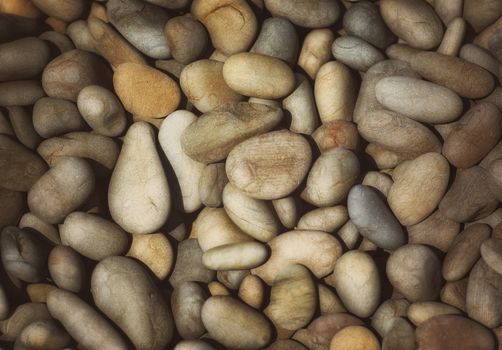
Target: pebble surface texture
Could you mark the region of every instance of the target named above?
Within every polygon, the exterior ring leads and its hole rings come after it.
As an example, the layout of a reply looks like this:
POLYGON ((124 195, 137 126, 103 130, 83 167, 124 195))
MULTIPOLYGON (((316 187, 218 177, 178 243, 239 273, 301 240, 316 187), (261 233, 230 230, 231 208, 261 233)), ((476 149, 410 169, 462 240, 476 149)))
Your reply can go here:
POLYGON ((502 350, 502 0, 0 0, 0 331, 0 350, 502 350))

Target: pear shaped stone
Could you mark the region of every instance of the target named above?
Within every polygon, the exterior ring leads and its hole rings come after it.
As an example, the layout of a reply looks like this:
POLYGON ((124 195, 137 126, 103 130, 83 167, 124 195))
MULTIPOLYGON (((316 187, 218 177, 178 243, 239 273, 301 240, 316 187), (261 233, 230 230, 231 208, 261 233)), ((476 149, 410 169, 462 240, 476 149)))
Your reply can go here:
POLYGON ((166 176, 156 149, 155 136, 152 127, 144 121, 132 124, 124 139, 124 143, 111 178, 108 191, 108 202, 111 215, 115 222, 128 232, 141 234, 152 233, 161 227, 166 221, 171 208, 170 199, 170 192, 166 176))

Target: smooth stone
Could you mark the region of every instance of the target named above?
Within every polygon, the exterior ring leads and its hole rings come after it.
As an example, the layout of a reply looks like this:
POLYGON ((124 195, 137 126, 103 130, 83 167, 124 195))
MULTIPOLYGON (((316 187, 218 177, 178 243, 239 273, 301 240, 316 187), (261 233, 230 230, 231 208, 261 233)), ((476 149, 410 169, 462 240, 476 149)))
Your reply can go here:
POLYGON ((28 37, 1 44, 0 47, 0 81, 17 80, 29 79, 38 76, 49 62, 51 58, 50 48, 45 41, 34 37, 28 37))
POLYGON ((143 234, 151 233, 159 229, 166 221, 171 209, 170 192, 166 176, 157 151, 155 136, 151 126, 143 122, 136 122, 129 128, 125 137, 123 146, 111 177, 108 192, 108 200, 111 217, 127 232, 143 234), (141 168, 141 172, 136 171, 141 168))
POLYGON ((295 63, 298 53, 298 36, 294 26, 286 18, 276 17, 272 17, 266 19, 263 23, 259 34, 249 52, 253 52, 277 58, 282 60, 291 64, 295 63))
POLYGON ((359 2, 355 2, 345 13, 343 19, 343 24, 344 28, 349 35, 359 37, 376 47, 382 49, 384 49, 396 40, 396 38, 387 26, 381 16, 377 5, 368 1, 361 1, 359 2))
POLYGON ((322 65, 319 69, 315 78, 314 88, 315 100, 321 123, 325 125, 330 122, 339 120, 352 121, 352 117, 357 95, 357 82, 352 71, 344 64, 340 61, 331 61, 322 65))
POLYGON ((378 340, 374 334, 367 328, 362 326, 348 326, 337 332, 331 341, 329 349, 332 350, 345 350, 380 350, 380 345, 378 340))
POLYGON ((270 255, 266 246, 258 242, 250 241, 248 242, 241 242, 232 244, 222 245, 205 251, 202 257, 203 265, 212 270, 224 271, 229 270, 237 270, 250 269, 262 265, 270 255))
POLYGON ((366 253, 358 251, 349 251, 337 259, 332 278, 338 295, 349 312, 359 317, 364 318, 368 317, 374 313, 380 301, 380 280, 378 271, 375 263, 371 256, 366 253))
POLYGON ((91 278, 91 293, 96 306, 124 332, 137 350, 161 350, 170 342, 173 334, 174 326, 171 312, 162 294, 146 270, 137 262, 131 258, 114 256, 107 258, 98 263, 94 269, 91 278))
POLYGON ((230 55, 247 50, 251 45, 258 29, 257 19, 253 11, 246 0, 214 0, 210 1, 200 0, 193 0, 191 8, 191 12, 198 20, 202 22, 208 31, 211 38, 212 45, 223 54, 230 55))
POLYGON ((424 245, 408 244, 401 247, 391 254, 387 262, 386 269, 387 276, 394 288, 407 298, 410 302, 423 301, 432 301, 438 297, 441 286, 441 280, 440 261, 431 249, 424 245))
POLYGON ((303 266, 294 264, 286 266, 276 275, 271 288, 270 302, 264 310, 264 314, 273 322, 277 329, 281 330, 294 331, 307 325, 314 315, 316 309, 318 296, 316 286, 309 270, 303 266))
POLYGON ((64 157, 48 171, 33 185, 28 193, 27 201, 31 212, 49 224, 54 224, 62 222, 68 214, 72 212, 84 204, 93 192, 95 188, 95 177, 92 168, 88 162, 81 158, 69 157, 64 157))
POLYGON ((440 153, 426 153, 412 160, 402 163, 394 169, 392 176, 394 181, 388 193, 387 200, 391 209, 396 217, 402 225, 407 226, 417 224, 429 216, 437 207, 446 191, 448 184, 450 171, 448 162, 440 153))
POLYGON ((479 322, 487 327, 492 328, 499 327, 502 323, 502 276, 488 266, 481 258, 470 272, 467 286, 466 299, 466 312, 469 317, 479 322))
POLYGON ((422 154, 430 152, 440 152, 441 148, 441 143, 436 135, 424 125, 414 120, 394 112, 383 109, 378 109, 371 112, 363 119, 358 122, 358 130, 361 136, 366 140, 390 151, 396 152, 403 155, 407 158, 414 158, 422 154))
POLYGON ((341 254, 342 250, 341 245, 337 239, 332 235, 318 231, 306 231, 296 230, 284 233, 276 237, 268 242, 271 252, 270 257, 264 265, 252 270, 252 273, 264 280, 267 284, 271 285, 277 275, 284 266, 288 264, 300 264, 306 267, 318 278, 324 277, 333 271, 336 261, 341 254))
POLYGON ((195 122, 186 128, 181 138, 181 142, 184 152, 193 159, 199 162, 206 163, 211 163, 224 160, 235 146, 240 143, 251 137, 268 131, 275 127, 281 120, 283 116, 282 109, 254 103, 242 102, 234 104, 227 104, 216 110, 204 114, 195 122), (214 125, 218 125, 217 129, 214 125))
POLYGON ((43 89, 49 97, 65 99, 76 102, 79 92, 87 86, 92 85, 108 86, 110 81, 110 70, 102 60, 95 54, 82 50, 76 49, 64 53, 58 56, 48 63, 44 69, 42 76, 42 81, 43 89))
POLYGON ((291 21, 292 23, 301 27, 312 28, 323 28, 331 26, 336 22, 340 15, 340 6, 337 1, 331 0, 316 0, 305 2, 299 2, 292 0, 264 0, 264 3, 268 11, 275 17, 284 17, 291 21))
POLYGON ((493 334, 488 329, 469 319, 461 316, 453 315, 442 315, 430 319, 421 324, 416 331, 416 341, 419 348, 434 350, 452 349, 461 350, 475 349, 484 350, 493 350, 495 347, 495 342, 493 334))
POLYGON ((268 99, 276 99, 284 97, 293 91, 295 84, 295 78, 293 73, 289 66, 279 59, 273 57, 255 53, 247 53, 243 52, 230 56, 225 62, 223 66, 223 77, 227 85, 236 92, 243 95, 268 99))
POLYGON ((155 118, 163 118, 175 110, 179 104, 181 99, 181 94, 180 89, 177 83, 167 75, 156 69, 146 65, 135 63, 121 63, 115 70, 113 77, 113 83, 115 90, 125 109, 140 119, 155 118))
POLYGON ((336 39, 335 40, 332 45, 332 53, 335 58, 336 59, 353 69, 364 72, 368 70, 372 66, 381 61, 385 60, 385 57, 379 50, 363 40, 354 36, 343 36, 336 39))
POLYGON ((274 214, 273 208, 270 203, 248 196, 229 182, 223 190, 222 197, 224 208, 227 214, 234 223, 247 234, 260 241, 265 242, 269 241, 279 233, 280 229, 280 224, 274 214))
POLYGON ((181 141, 182 134, 190 124, 196 121, 197 117, 189 111, 180 110, 170 114, 162 123, 158 135, 159 142, 167 158, 175 173, 181 192, 183 208, 186 213, 190 213, 199 209, 202 204, 200 198, 198 189, 200 180, 205 164, 195 161, 183 152, 181 141))
POLYGON ((143 2, 139 0, 112 0, 106 3, 108 18, 113 25, 124 37, 130 43, 147 56, 157 59, 165 59, 170 57, 171 53, 166 39, 164 35, 164 27, 170 16, 161 8, 143 2))
POLYGON ((115 223, 95 215, 83 212, 73 212, 66 217, 63 224, 59 225, 59 230, 61 237, 61 241, 64 245, 68 245, 82 255, 92 260, 99 261, 109 256, 122 255, 127 249, 129 242, 127 234, 115 223))
POLYGON ((35 153, 10 137, 6 135, 0 134, 0 163, 2 170, 0 173, 0 186, 8 190, 25 192, 30 190, 33 186, 46 172, 48 168, 44 161, 35 153))
POLYGON ((171 298, 171 306, 177 331, 178 331, 183 339, 196 339, 202 336, 206 331, 201 318, 201 313, 204 302, 207 298, 206 293, 200 285, 194 282, 185 282, 174 288, 171 298))
POLYGON ((488 225, 478 223, 470 226, 465 229, 461 233, 457 235, 449 248, 443 261, 442 272, 443 276, 446 281, 456 281, 466 276, 478 260, 480 256, 480 248, 483 242, 490 237, 491 230, 488 225))
POLYGON ((440 43, 443 36, 443 28, 441 20, 432 7, 423 0, 384 0, 380 5, 380 12, 386 24, 392 32, 411 46, 420 49, 429 50, 437 47, 440 43))
POLYGON ((492 238, 486 240, 481 244, 480 251, 482 257, 485 263, 493 270, 502 275, 502 239, 492 238))
POLYGON ((80 91, 77 100, 78 110, 84 119, 94 131, 104 136, 115 137, 121 135, 125 130, 127 123, 126 115, 123 108, 116 95, 109 90, 97 85, 92 85, 86 87, 80 91))
POLYGON ((223 77, 223 62, 209 59, 201 59, 189 64, 182 69, 179 79, 181 88, 189 101, 200 111, 206 113, 216 109, 224 107, 228 103, 237 103, 241 101, 243 97, 228 86, 223 77))
POLYGON ((152 273, 160 280, 164 280, 171 271, 174 265, 174 254, 173 249, 169 240, 163 233, 155 233, 153 234, 144 235, 138 234, 133 234, 131 245, 126 255, 134 258, 140 261, 149 268, 152 273))
POLYGON ((318 207, 324 207, 336 205, 345 199, 351 187, 356 183, 360 170, 360 166, 358 158, 352 151, 341 148, 335 148, 321 154, 314 163, 307 178, 306 185, 300 196, 304 200, 318 207))
POLYGON ((347 205, 350 218, 359 231, 361 235, 367 238, 378 246, 385 249, 396 249, 406 243, 406 237, 399 223, 385 203, 379 196, 377 192, 369 186, 357 185, 350 190, 347 201, 347 205))
POLYGON ((442 152, 451 164, 458 168, 468 168, 477 164, 489 153, 500 140, 502 133, 500 126, 502 119, 502 115, 498 108, 493 104, 488 102, 481 102, 472 107, 467 113, 463 115, 444 141, 442 152))
POLYGON ((196 239, 190 239, 179 242, 177 249, 176 261, 174 269, 169 279, 170 284, 175 288, 184 282, 197 282, 208 283, 213 280, 215 275, 214 271, 210 270, 203 265, 202 260, 203 253, 196 239))
POLYGON ((226 171, 229 182, 251 197, 258 199, 271 200, 285 197, 292 193, 300 184, 306 175, 312 159, 312 152, 306 139, 300 135, 284 130, 280 130, 253 137, 234 147, 228 156, 226 163, 226 171))
POLYGON ((238 293, 239 298, 247 304, 252 307, 256 309, 260 309, 264 301, 265 293, 265 287, 263 281, 258 277, 254 275, 249 274, 244 277, 241 282, 239 286, 238 293))
POLYGON ((86 124, 77 107, 73 102, 61 99, 46 97, 38 99, 33 107, 32 119, 35 130, 40 136, 47 138, 74 131, 81 131, 85 129, 86 124))
POLYGON ((211 337, 223 345, 229 348, 242 349, 258 349, 263 347, 271 341, 272 333, 270 323, 262 314, 252 308, 232 297, 228 296, 213 296, 206 300, 202 309, 202 321, 208 332, 211 337))
POLYGON ((454 92, 446 88, 436 84, 411 77, 397 76, 382 78, 375 86, 375 93, 377 101, 384 107, 418 121, 428 123, 448 123, 458 118, 461 114, 463 110, 463 104, 461 98, 454 92))
POLYGON ((494 80, 491 74, 478 65, 469 62, 457 57, 443 55, 438 53, 425 51, 416 54, 411 57, 411 68, 424 78, 432 82, 445 87, 455 92, 462 97, 476 99, 487 96, 494 88, 494 80))
POLYGON ((439 209, 442 214, 449 219, 453 220, 460 223, 477 220, 487 216, 495 210, 498 204, 498 200, 489 188, 488 184, 487 171, 479 166, 475 166, 467 169, 459 169, 456 174, 455 178, 452 185, 439 204, 439 209))

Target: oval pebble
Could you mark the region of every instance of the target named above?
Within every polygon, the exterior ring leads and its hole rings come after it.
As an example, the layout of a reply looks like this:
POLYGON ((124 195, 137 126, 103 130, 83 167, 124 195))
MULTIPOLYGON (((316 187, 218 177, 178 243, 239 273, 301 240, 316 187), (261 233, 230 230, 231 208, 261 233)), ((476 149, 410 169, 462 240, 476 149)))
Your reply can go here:
POLYGON ((293 73, 287 64, 277 58, 255 53, 241 53, 230 56, 225 62, 223 66, 223 77, 227 85, 236 92, 243 95, 268 99, 275 99, 287 96, 295 88, 295 78, 293 73))
POLYGON ((368 186, 360 185, 356 185, 350 190, 347 201, 349 216, 354 224, 358 229, 360 234, 376 244, 376 245, 385 249, 396 249, 406 243, 406 237, 399 223, 385 203, 374 189, 368 186))
POLYGON ((298 187, 306 175, 311 162, 312 155, 310 147, 306 139, 299 135, 285 130, 271 132, 251 138, 234 147, 227 158, 226 165, 227 177, 232 184, 250 196, 257 199, 271 200, 286 197, 298 187))
POLYGON ((258 349, 264 347, 270 340, 272 336, 270 323, 262 314, 252 308, 232 297, 228 296, 213 296, 206 300, 202 309, 202 320, 210 336, 217 341, 229 348, 244 349, 258 349))

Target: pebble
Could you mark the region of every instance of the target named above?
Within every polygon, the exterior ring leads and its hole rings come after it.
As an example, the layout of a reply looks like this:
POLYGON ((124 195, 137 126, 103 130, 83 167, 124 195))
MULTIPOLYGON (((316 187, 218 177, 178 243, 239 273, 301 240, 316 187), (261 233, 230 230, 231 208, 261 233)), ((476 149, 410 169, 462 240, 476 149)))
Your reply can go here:
POLYGON ((141 234, 152 233, 160 228, 166 221, 171 209, 170 189, 156 147, 156 139, 151 126, 143 122, 138 122, 130 126, 124 139, 124 143, 111 177, 108 192, 108 202, 111 216, 123 229, 129 232, 141 234), (139 173, 137 169, 142 169, 139 173))
POLYGON ((255 53, 239 53, 229 57, 225 62, 223 66, 223 77, 227 85, 236 92, 243 95, 268 99, 275 99, 287 96, 295 88, 295 77, 288 65, 279 59, 261 54, 255 53))
POLYGON ((410 302, 423 301, 432 301, 436 299, 439 294, 441 286, 441 282, 440 261, 431 249, 424 245, 412 244, 408 244, 401 247, 391 254, 387 262, 386 268, 387 276, 394 288, 406 297, 410 302))
POLYGON ((464 317, 455 315, 442 315, 431 318, 420 325, 416 331, 416 340, 419 348, 434 350, 451 349, 467 350, 468 349, 490 350, 494 349, 495 345, 494 337, 490 331, 479 324, 464 317))
POLYGON ((398 221, 375 190, 370 187, 362 185, 356 185, 350 190, 347 201, 347 206, 350 218, 358 230, 360 234, 376 244, 376 245, 385 249, 396 249, 404 244, 406 240, 404 233, 398 221))
POLYGON ((350 251, 342 255, 337 261, 333 274, 333 279, 336 290, 346 308, 353 314, 359 317, 364 318, 368 317, 374 313, 380 301, 381 284, 378 272, 377 266, 371 256, 366 253, 358 251, 350 251))
POLYGON ((305 138, 300 135, 285 130, 268 133, 250 138, 233 148, 226 161, 226 171, 229 182, 248 195, 257 199, 271 200, 285 197, 294 191, 300 184, 306 175, 311 162, 312 154, 310 147, 305 138))
POLYGON ((45 92, 49 97, 65 99, 76 102, 79 92, 87 86, 92 85, 108 86, 110 81, 110 70, 98 56, 92 53, 82 50, 76 49, 64 53, 58 56, 48 63, 43 72, 42 77, 42 85, 45 92))
POLYGON ((272 333, 271 326, 267 318, 252 308, 232 297, 228 296, 213 296, 206 300, 202 308, 202 321, 210 336, 228 348, 253 349, 258 349, 263 347, 271 341, 272 333))
POLYGON ((139 0, 110 0, 106 5, 108 18, 113 25, 127 41, 133 45, 140 51, 151 58, 160 59, 170 58, 171 52, 164 34, 164 27, 169 18, 168 14, 161 8, 143 2, 139 0))
POLYGON ((116 69, 113 76, 113 84, 116 92, 125 109, 140 119, 155 118, 162 118, 173 112, 180 103, 181 93, 178 84, 165 74, 154 68, 138 63, 122 63, 116 69))

